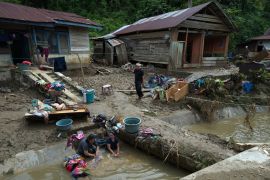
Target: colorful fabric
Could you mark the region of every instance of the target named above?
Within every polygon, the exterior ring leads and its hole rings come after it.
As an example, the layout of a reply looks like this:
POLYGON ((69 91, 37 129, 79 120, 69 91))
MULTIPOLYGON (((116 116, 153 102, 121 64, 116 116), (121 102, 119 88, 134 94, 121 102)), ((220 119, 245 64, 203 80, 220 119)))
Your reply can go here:
POLYGON ((77 154, 75 154, 69 157, 65 158, 64 163, 64 165, 67 171, 70 172, 71 172, 72 177, 76 178, 81 177, 83 177, 91 175, 90 171, 91 170, 87 169, 87 165, 88 165, 86 161, 79 155, 77 154))
POLYGON ((67 140, 66 148, 74 146, 73 145, 73 143, 78 141, 84 138, 85 137, 83 133, 84 132, 80 132, 76 134, 72 134, 67 140))
POLYGON ((43 48, 41 56, 43 57, 44 54, 45 58, 46 62, 47 62, 49 54, 49 48, 43 48))
POLYGON ((33 64, 29 61, 26 60, 21 63, 23 64, 29 65, 33 64))
POLYGON ((56 81, 52 83, 51 82, 50 89, 54 89, 56 91, 61 91, 65 89, 65 84, 59 81, 56 81))
POLYGON ((151 136, 155 133, 154 132, 152 128, 145 128, 147 129, 143 129, 140 133, 141 133, 141 136, 146 137, 151 136))

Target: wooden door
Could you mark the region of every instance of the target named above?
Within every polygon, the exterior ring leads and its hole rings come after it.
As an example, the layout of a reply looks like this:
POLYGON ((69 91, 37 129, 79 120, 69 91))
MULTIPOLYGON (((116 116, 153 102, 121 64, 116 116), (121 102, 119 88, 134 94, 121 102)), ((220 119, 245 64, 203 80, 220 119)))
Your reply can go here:
POLYGON ((182 63, 183 56, 184 42, 180 41, 174 41, 176 42, 171 42, 171 56, 173 63, 171 64, 175 66, 175 68, 181 68, 183 61, 182 63))

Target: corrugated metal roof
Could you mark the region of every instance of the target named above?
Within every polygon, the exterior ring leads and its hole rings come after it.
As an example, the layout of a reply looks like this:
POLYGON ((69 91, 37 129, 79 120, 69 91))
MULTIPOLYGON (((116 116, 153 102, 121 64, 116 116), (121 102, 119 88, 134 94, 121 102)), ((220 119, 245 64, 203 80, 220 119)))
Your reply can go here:
POLYGON ((251 38, 250 40, 270 40, 270 35, 261 35, 263 36, 259 36, 251 38))
POLYGON ((41 9, 26 6, 15 4, 3 2, 0 2, 0 17, 1 19, 14 20, 31 22, 40 23, 57 23, 57 21, 63 21, 94 26, 101 26, 97 24, 97 23, 73 13, 71 13, 41 9))
POLYGON ((126 34, 135 32, 146 31, 157 30, 170 28, 178 26, 181 23, 193 15, 197 13, 206 7, 210 5, 216 9, 218 9, 226 22, 225 23, 231 27, 231 29, 235 30, 236 28, 229 18, 228 18, 218 4, 214 2, 209 2, 194 7, 170 12, 156 16, 141 19, 134 23, 120 30, 115 33, 117 35, 126 34))
POLYGON ((107 41, 111 44, 109 45, 116 46, 117 46, 124 43, 124 42, 118 39, 108 39, 107 41))

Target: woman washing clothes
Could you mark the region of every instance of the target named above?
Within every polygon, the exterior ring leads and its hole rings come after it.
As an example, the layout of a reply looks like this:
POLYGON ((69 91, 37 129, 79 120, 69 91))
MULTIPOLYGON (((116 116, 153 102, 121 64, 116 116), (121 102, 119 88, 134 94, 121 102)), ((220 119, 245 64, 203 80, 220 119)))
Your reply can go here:
POLYGON ((109 133, 109 138, 107 142, 107 148, 110 153, 115 157, 118 157, 119 156, 120 148, 119 142, 117 138, 113 133, 109 133))

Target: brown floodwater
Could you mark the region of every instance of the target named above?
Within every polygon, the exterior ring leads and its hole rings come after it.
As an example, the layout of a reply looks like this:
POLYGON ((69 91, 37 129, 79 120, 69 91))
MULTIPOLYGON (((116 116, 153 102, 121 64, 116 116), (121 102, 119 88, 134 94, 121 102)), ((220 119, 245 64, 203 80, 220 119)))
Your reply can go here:
MULTIPOLYGON (((152 179, 169 180, 178 179, 189 174, 185 171, 172 166, 168 164, 163 164, 163 162, 157 159, 131 147, 122 143, 121 145, 122 147, 121 156, 118 158, 111 157, 107 152, 103 151, 102 152, 103 159, 100 161, 95 169, 91 170, 92 176, 88 179, 107 180, 125 180, 134 179, 148 180, 152 179)), ((5 178, 5 180, 66 180, 71 179, 70 175, 64 168, 61 162, 52 166, 46 166, 40 167, 30 170, 24 172, 16 175, 10 176, 5 178)))
POLYGON ((242 143, 269 143, 270 141, 270 114, 268 113, 259 113, 255 115, 255 117, 250 120, 251 128, 252 126, 253 130, 250 129, 248 125, 245 124, 245 119, 243 118, 236 118, 210 122, 202 122, 189 126, 185 127, 190 130, 198 133, 209 134, 213 134, 218 136, 224 139, 228 139, 232 137, 234 141, 242 143))

